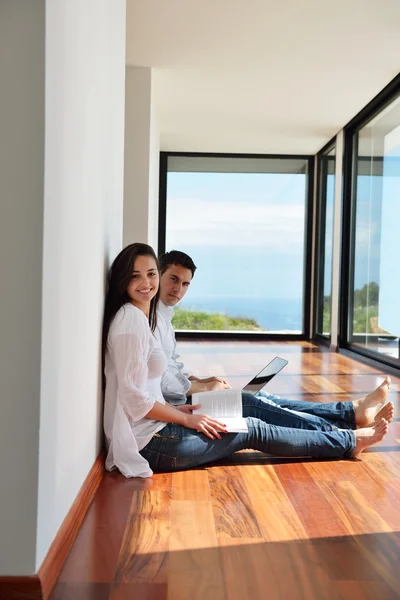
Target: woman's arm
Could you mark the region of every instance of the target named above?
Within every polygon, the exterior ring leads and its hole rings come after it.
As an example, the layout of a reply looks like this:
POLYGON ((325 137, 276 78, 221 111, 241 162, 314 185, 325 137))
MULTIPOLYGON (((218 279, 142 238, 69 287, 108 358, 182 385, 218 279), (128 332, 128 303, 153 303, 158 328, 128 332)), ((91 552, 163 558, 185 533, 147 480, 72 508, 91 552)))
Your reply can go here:
POLYGON ((199 431, 203 433, 212 439, 222 439, 218 432, 227 432, 226 427, 222 422, 202 414, 189 414, 182 412, 171 406, 156 401, 150 411, 144 416, 151 419, 162 421, 169 423, 175 423, 199 431))

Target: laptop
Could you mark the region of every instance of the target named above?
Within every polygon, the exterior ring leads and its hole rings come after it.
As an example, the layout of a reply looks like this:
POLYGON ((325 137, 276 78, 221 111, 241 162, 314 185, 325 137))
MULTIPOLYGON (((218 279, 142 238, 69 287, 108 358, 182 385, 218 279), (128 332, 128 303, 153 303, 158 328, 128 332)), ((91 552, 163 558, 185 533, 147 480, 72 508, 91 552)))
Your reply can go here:
POLYGON ((288 361, 279 357, 276 357, 267 365, 250 381, 241 389, 248 393, 255 395, 256 394, 267 385, 267 383, 285 367, 288 363, 288 361))

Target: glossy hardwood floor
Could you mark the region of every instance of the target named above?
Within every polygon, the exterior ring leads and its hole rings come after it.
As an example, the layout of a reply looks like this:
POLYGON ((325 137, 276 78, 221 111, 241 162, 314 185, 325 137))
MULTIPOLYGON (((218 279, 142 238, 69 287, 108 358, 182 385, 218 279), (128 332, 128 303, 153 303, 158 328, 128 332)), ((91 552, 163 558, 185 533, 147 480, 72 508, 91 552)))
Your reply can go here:
MULTIPOLYGON (((215 600, 304 599, 388 600, 400 597, 400 423, 399 414, 400 380, 393 377, 390 398, 395 403, 396 413, 388 435, 379 445, 364 453, 360 461, 327 461, 271 458, 252 451, 239 452, 223 464, 170 474, 156 474, 150 480, 125 479, 118 473, 106 473, 52 595, 52 600, 194 600, 208 598, 215 600)), ((234 387, 241 387, 276 354, 288 359, 290 364, 268 385, 268 391, 290 398, 317 401, 348 400, 363 396, 382 381, 382 372, 309 343, 180 342, 180 351, 188 369, 201 376, 209 374, 225 376, 234 387)))

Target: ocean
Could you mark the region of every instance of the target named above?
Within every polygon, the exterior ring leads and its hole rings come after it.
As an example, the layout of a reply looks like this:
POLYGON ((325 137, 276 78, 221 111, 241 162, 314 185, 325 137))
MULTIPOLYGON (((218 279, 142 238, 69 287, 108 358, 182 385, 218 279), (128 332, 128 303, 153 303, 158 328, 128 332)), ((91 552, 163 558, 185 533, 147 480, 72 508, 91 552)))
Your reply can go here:
POLYGON ((284 299, 228 296, 206 297, 190 297, 180 303, 179 307, 189 310, 193 310, 223 313, 233 317, 245 317, 255 319, 260 326, 270 331, 275 331, 286 330, 300 332, 302 329, 302 299, 282 298, 284 299))

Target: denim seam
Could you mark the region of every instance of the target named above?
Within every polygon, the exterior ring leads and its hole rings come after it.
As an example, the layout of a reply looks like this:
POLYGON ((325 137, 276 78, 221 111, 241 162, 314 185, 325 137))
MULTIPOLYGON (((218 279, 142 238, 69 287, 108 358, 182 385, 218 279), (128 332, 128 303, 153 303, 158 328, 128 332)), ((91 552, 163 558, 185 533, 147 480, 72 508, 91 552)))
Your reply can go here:
POLYGON ((348 433, 350 437, 351 447, 344 453, 343 458, 351 458, 354 451, 356 447, 356 438, 353 430, 349 430, 345 433, 348 433))

